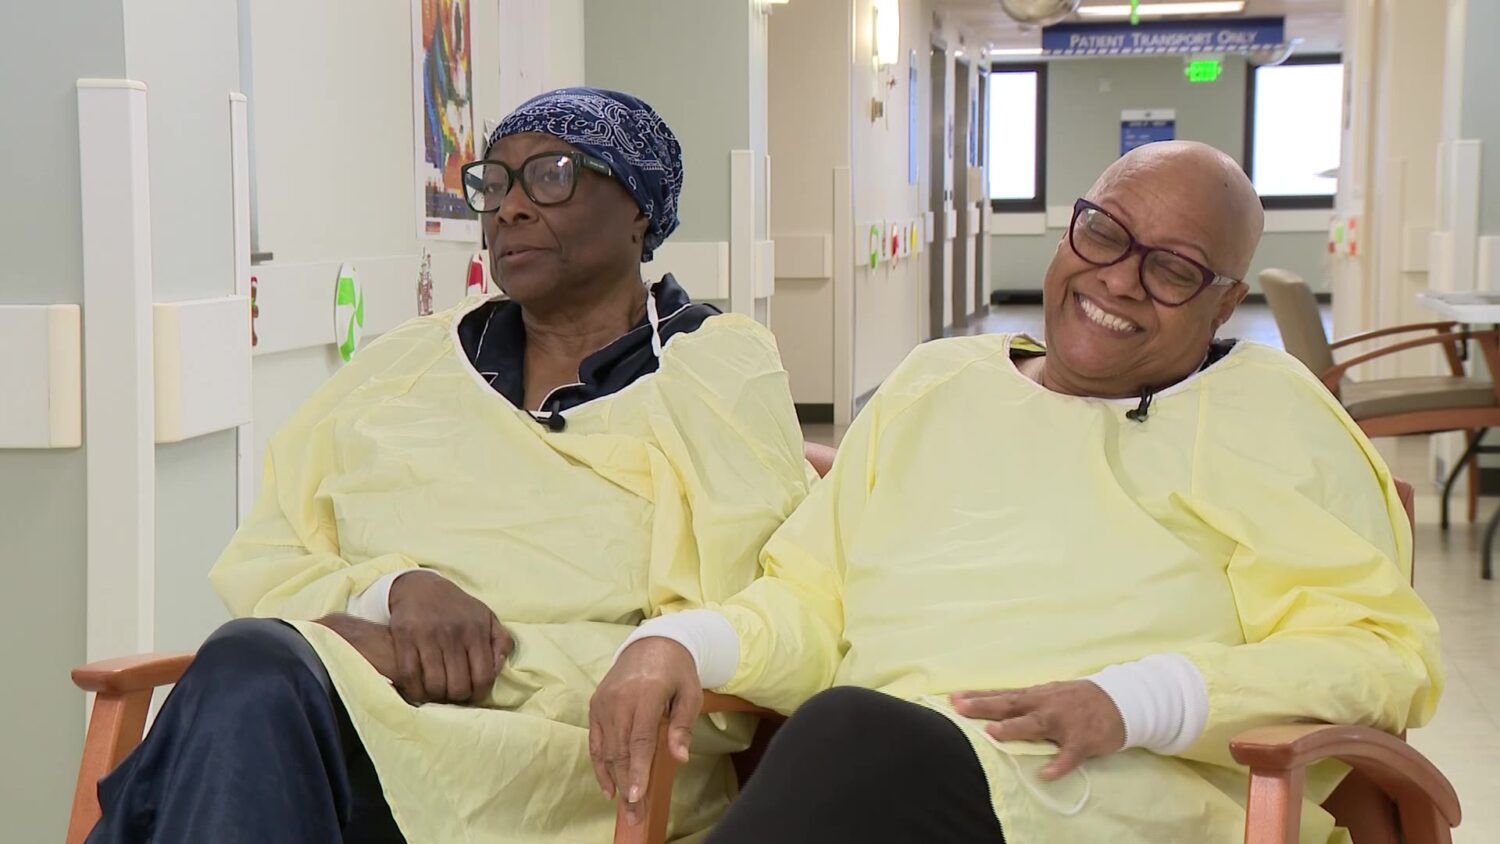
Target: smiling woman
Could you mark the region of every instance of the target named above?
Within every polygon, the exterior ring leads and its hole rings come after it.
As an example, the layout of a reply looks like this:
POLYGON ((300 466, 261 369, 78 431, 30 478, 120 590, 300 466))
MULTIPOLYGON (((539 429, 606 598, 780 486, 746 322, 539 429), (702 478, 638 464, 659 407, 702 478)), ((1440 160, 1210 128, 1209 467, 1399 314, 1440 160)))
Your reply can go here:
MULTIPOLYGON (((884 382, 844 436, 831 471, 762 550, 763 577, 725 603, 643 623, 597 690, 591 712, 596 773, 605 790, 625 794, 629 819, 656 775, 656 737, 666 716, 666 753, 689 760, 704 688, 790 715, 708 844, 925 841, 1106 842, 1230 841, 1244 836, 1247 778, 1228 753, 1231 735, 1276 721, 1374 725, 1393 733, 1430 718, 1442 683, 1435 620, 1410 587, 1411 532, 1394 483, 1370 442, 1307 368, 1278 350, 1213 337, 1245 292, 1242 277, 1263 226, 1254 189, 1231 157, 1201 144, 1155 143, 1127 153, 1101 176, 1076 208, 1072 238, 1062 238, 1046 280, 1046 348, 1015 334, 938 339, 922 345, 884 382)), ((1307 805, 1299 841, 1338 841, 1328 814, 1307 805)), ((1307 795, 1319 803, 1346 771, 1320 765, 1306 770, 1307 795)))
POLYGON ((1048 359, 1043 384, 1061 393, 1113 398, 1142 395, 1181 380, 1202 365, 1213 337, 1249 291, 1241 281, 1260 238, 1263 215, 1253 187, 1232 159, 1209 147, 1180 141, 1145 145, 1106 170, 1076 207, 1068 235, 1060 241, 1043 285, 1048 359))

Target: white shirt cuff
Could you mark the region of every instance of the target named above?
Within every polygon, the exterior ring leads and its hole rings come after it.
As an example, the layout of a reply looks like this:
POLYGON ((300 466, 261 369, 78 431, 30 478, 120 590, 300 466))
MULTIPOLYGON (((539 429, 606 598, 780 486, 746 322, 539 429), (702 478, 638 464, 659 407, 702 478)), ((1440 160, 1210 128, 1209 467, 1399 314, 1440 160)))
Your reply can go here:
POLYGON ((708 690, 728 684, 738 669, 740 654, 740 645, 737 632, 727 618, 715 611, 699 609, 680 612, 648 620, 636 628, 616 652, 615 658, 633 643, 646 638, 666 638, 683 646, 693 658, 699 675, 701 686, 708 690))
POLYGON ((351 596, 345 609, 349 615, 382 625, 389 625, 390 621, 389 594, 392 586, 397 579, 406 574, 424 569, 414 567, 397 571, 384 575, 359 594, 351 596))
POLYGON ((1140 747, 1162 755, 1174 755, 1184 752, 1196 743, 1206 724, 1209 703, 1205 680, 1195 665, 1180 653, 1156 654, 1130 663, 1109 666, 1086 679, 1100 687, 1111 699, 1120 713, 1126 732, 1125 748, 1140 747))

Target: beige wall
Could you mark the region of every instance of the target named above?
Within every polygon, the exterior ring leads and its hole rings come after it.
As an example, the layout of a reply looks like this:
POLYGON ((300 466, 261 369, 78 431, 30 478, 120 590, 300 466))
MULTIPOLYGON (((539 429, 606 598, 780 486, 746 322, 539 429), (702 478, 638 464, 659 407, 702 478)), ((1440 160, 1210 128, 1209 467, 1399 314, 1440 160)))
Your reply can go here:
MULTIPOLYGON (((1418 306, 1415 296, 1428 287, 1428 272, 1407 270, 1403 253, 1407 239, 1423 239, 1435 222, 1437 209, 1437 153, 1442 113, 1442 99, 1431 94, 1443 86, 1443 64, 1432 59, 1444 50, 1445 20, 1440 4, 1419 11, 1410 4, 1385 0, 1390 20, 1381 29, 1375 54, 1377 85, 1373 117, 1379 129, 1373 136, 1371 183, 1365 204, 1364 233, 1373 277, 1381 280, 1379 296, 1373 297, 1370 327, 1429 321, 1433 316, 1418 306)), ((1369 373, 1387 376, 1426 374, 1432 361, 1419 354, 1398 356, 1369 373)), ((1488 78, 1491 85, 1500 75, 1499 71, 1488 78)), ((1496 171, 1500 171, 1500 158, 1494 158, 1496 171)))
MULTIPOLYGON (((930 0, 900 0, 901 46, 897 63, 878 71, 873 65, 872 0, 848 0, 844 2, 795 3, 777 8, 771 19, 770 117, 773 166, 772 231, 776 237, 831 233, 835 195, 830 185, 833 167, 850 167, 852 246, 833 256, 836 273, 850 277, 852 307, 848 326, 838 325, 838 283, 833 279, 779 279, 772 328, 776 331, 798 403, 836 403, 841 337, 850 340, 848 371, 850 399, 872 392, 927 334, 929 252, 963 245, 938 239, 919 254, 868 268, 868 233, 872 225, 918 221, 929 208, 932 102, 930 65, 934 5, 930 0), (908 183, 908 120, 916 120, 918 182, 908 183), (917 73, 917 114, 908 115, 908 65, 915 50, 917 73), (871 100, 878 96, 885 101, 885 116, 871 120, 871 100), (830 45, 851 44, 850 52, 842 55, 830 45)), ((961 33, 951 27, 936 35, 948 46, 944 102, 947 115, 954 113, 953 52, 959 48, 961 33)), ((955 177, 954 162, 945 161, 945 182, 950 189, 955 177)), ((948 277, 943 302, 950 302, 952 277, 948 277)), ((977 67, 970 65, 971 78, 977 80, 977 67)), ((952 323, 951 307, 944 322, 952 323)))
MULTIPOLYGON (((776 7, 769 20, 768 111, 770 156, 772 161, 770 207, 772 237, 786 243, 788 238, 805 236, 832 237, 834 213, 834 168, 850 166, 850 108, 828 106, 849 100, 852 70, 849 55, 828 45, 850 44, 852 15, 848 2, 803 2, 776 7)), ((771 324, 789 374, 794 401, 805 404, 831 404, 834 400, 834 278, 778 278, 771 324)), ((836 261, 852 262, 852 256, 835 256, 836 261)))
MULTIPOLYGON (((932 41, 930 5, 916 0, 901 1, 901 55, 897 64, 878 73, 872 67, 871 0, 856 0, 852 98, 852 156, 856 255, 867 254, 865 232, 871 223, 911 220, 927 211, 928 57, 932 41), (919 184, 908 184, 908 131, 907 63, 911 51, 917 51, 918 83, 919 184), (886 94, 886 118, 871 121, 869 103, 882 81, 893 76, 896 84, 886 94)), ((853 393, 857 398, 876 388, 918 343, 925 339, 927 289, 926 255, 918 255, 893 263, 882 262, 874 271, 859 261, 854 274, 854 326, 853 393)))
MULTIPOLYGON (((423 246, 435 253, 472 253, 478 244, 418 241, 414 205, 411 38, 411 7, 407 4, 362 4, 345 0, 323 4, 253 3, 251 21, 254 62, 254 130, 261 250, 273 252, 279 265, 410 255, 413 267, 423 246), (337 206, 307 200, 311 196, 337 198, 337 206)), ((571 0, 549 7, 539 0, 473 0, 475 121, 480 129, 529 96, 560 84, 582 84, 582 76, 554 77, 582 59, 582 32, 566 28, 571 0), (500 44, 519 29, 550 48, 508 54, 500 44)), ((255 457, 258 466, 270 437, 341 364, 336 350, 330 345, 256 356, 253 371, 255 457)))
MULTIPOLYGON (((1407 271, 1403 258, 1407 241, 1418 241, 1426 247, 1427 234, 1437 222, 1437 157, 1442 135, 1443 105, 1444 63, 1434 59, 1445 52, 1447 19, 1441 4, 1422 9, 1392 0, 1350 0, 1346 13, 1349 34, 1345 40, 1351 90, 1337 210, 1340 215, 1359 217, 1363 253, 1353 257, 1341 255, 1329 258, 1334 296, 1333 314, 1335 334, 1346 335, 1383 326, 1432 320, 1432 315, 1417 306, 1415 295, 1429 285, 1427 270, 1407 271)), ((1379 361, 1368 369, 1367 377, 1430 374, 1437 357, 1419 352, 1379 361)))

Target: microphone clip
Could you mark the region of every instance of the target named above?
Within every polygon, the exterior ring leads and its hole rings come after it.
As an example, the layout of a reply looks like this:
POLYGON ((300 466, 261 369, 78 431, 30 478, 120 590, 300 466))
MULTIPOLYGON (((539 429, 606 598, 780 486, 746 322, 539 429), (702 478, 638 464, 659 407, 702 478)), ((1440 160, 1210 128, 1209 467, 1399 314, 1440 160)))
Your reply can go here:
POLYGON ((1150 407, 1155 394, 1155 390, 1149 386, 1143 388, 1141 394, 1138 406, 1134 409, 1126 412, 1126 418, 1139 423, 1144 423, 1147 419, 1150 407))

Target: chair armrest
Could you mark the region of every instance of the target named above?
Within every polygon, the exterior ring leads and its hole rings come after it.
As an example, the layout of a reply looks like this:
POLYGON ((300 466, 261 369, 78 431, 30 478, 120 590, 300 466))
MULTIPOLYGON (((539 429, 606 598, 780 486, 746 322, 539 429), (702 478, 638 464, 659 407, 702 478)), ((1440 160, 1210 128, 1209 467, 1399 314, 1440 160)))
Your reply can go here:
POLYGON ((1457 323, 1450 321, 1402 325, 1366 332, 1346 337, 1330 343, 1331 350, 1387 336, 1418 331, 1429 330, 1441 333, 1450 331, 1457 323))
MULTIPOLYGON (((1232 758, 1251 769, 1251 803, 1254 808, 1257 780, 1293 782, 1300 793, 1303 769, 1312 763, 1327 759, 1338 759, 1363 774, 1397 804, 1408 840, 1441 840, 1423 834, 1457 826, 1461 819, 1460 802, 1451 784, 1431 762, 1400 738, 1372 728, 1338 725, 1295 724, 1263 727, 1245 731, 1229 742, 1232 758)), ((1300 805, 1301 793, 1286 795, 1300 805)))
POLYGON ((87 692, 121 694, 147 690, 177 682, 195 657, 193 653, 151 653, 102 660, 73 669, 71 676, 75 686, 87 692))
POLYGON ((66 838, 67 844, 81 844, 100 817, 96 784, 140 743, 154 688, 177 682, 195 657, 193 653, 158 653, 107 659, 75 668, 71 673, 72 681, 83 691, 96 693, 87 729, 66 838))
POLYGON ((1500 340, 1500 332, 1490 330, 1486 331, 1463 333, 1446 333, 1400 343, 1355 357, 1331 367, 1320 376, 1320 380, 1337 395, 1339 385, 1349 369, 1372 360, 1399 352, 1426 346, 1457 343, 1467 340, 1475 340, 1490 346, 1500 340))
POLYGON ((737 697, 711 692, 705 692, 703 704, 700 714, 711 714, 723 712, 740 712, 758 715, 763 717, 784 718, 780 714, 756 705, 737 697))
MULTIPOLYGON (((671 805, 671 794, 677 764, 668 747, 667 722, 664 718, 658 730, 656 747, 645 793, 642 797, 644 816, 639 826, 630 826, 625 816, 623 803, 618 804, 614 844, 664 844, 671 805)), ((705 691, 700 715, 730 712, 740 712, 781 719, 780 715, 737 697, 705 691)))

